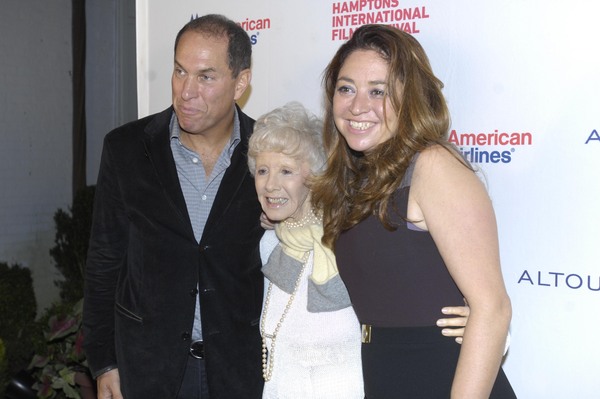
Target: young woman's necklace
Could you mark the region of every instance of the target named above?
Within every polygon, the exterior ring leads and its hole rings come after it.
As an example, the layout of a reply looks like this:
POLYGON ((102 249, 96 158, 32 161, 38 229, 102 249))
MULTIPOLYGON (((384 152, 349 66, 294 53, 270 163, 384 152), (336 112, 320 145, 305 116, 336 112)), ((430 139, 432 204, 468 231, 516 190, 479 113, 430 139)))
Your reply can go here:
POLYGON ((291 306, 296 294, 306 267, 310 252, 310 250, 303 255, 302 261, 302 267, 295 283, 294 288, 279 320, 272 334, 267 334, 265 331, 265 323, 272 290, 273 283, 269 282, 262 313, 260 325, 260 329, 262 342, 262 372, 264 380, 267 381, 271 380, 274 364, 274 359, 276 339, 282 324, 291 306), (271 344, 269 349, 267 351, 267 338, 271 338, 271 344))

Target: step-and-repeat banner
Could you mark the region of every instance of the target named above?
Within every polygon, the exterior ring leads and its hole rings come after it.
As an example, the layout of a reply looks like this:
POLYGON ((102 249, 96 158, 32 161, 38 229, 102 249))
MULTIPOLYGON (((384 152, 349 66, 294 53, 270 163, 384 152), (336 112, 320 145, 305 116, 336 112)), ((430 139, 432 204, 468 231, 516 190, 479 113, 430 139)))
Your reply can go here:
POLYGON ((445 92, 452 115, 451 140, 483 170, 498 218, 504 278, 513 303, 512 344, 503 366, 520 398, 598 398, 600 394, 600 311, 600 4, 594 0, 544 1, 531 0, 494 2, 458 0, 450 1, 357 0, 349 1, 315 0, 221 0, 217 1, 183 0, 137 0, 138 47, 138 83, 140 116, 160 111, 171 104, 170 80, 173 64, 173 42, 179 28, 197 14, 221 13, 238 22, 248 33, 253 44, 253 76, 251 88, 241 103, 245 112, 256 117, 291 100, 300 101, 317 114, 321 114, 322 97, 321 80, 323 70, 339 45, 349 38, 356 27, 366 23, 390 24, 413 34, 426 49, 436 74, 445 82, 445 92))

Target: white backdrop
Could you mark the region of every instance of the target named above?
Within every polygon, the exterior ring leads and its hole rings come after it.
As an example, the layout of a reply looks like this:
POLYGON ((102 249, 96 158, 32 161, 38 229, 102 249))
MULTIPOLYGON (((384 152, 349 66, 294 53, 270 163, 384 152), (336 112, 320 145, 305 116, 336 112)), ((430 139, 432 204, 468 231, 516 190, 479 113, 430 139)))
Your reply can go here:
POLYGON ((371 18, 386 23, 393 23, 415 35, 428 53, 435 72, 443 81, 452 116, 452 138, 484 171, 498 217, 504 278, 513 303, 512 344, 503 367, 520 398, 600 398, 600 347, 598 343, 600 292, 600 95, 600 2, 589 0, 552 1, 530 0, 494 2, 460 0, 448 1, 361 0, 357 1, 307 0, 221 0, 214 2, 195 0, 137 0, 138 43, 138 103, 141 116, 160 111, 171 104, 170 80, 175 34, 192 16, 220 12, 243 25, 253 40, 253 80, 249 95, 242 103, 245 112, 254 117, 292 100, 300 101, 317 114, 321 114, 321 74, 330 58, 352 29, 371 18))

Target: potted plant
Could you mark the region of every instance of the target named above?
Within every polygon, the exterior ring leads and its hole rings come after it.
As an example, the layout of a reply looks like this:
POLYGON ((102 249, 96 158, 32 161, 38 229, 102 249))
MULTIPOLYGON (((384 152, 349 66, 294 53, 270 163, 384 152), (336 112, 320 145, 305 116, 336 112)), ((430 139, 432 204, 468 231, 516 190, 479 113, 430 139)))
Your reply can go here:
POLYGON ((38 393, 38 398, 71 398, 84 399, 96 397, 93 381, 89 374, 87 363, 82 347, 83 337, 80 327, 82 317, 83 299, 71 306, 62 304, 55 305, 48 310, 47 329, 44 334, 46 341, 45 345, 40 353, 35 354, 29 367, 36 381, 33 387, 38 393))
MULTIPOLYGON (((25 343, 23 338, 13 340, 27 347, 26 362, 31 358, 31 353, 35 354, 29 365, 28 370, 22 370, 10 380, 10 387, 17 386, 19 391, 11 394, 10 399, 19 399, 28 398, 37 393, 37 398, 95 398, 95 384, 90 375, 82 348, 82 338, 81 327, 83 296, 83 280, 86 254, 90 231, 94 192, 94 186, 88 186, 78 191, 74 198, 72 207, 65 211, 58 209, 54 216, 56 228, 55 245, 50 251, 56 267, 65 278, 54 282, 60 289, 60 301, 52 305, 34 325, 25 331, 36 333, 27 334, 35 343, 25 343), (35 382, 29 383, 26 377, 33 377, 35 382)), ((3 306, 2 295, 4 285, 9 284, 4 277, 0 282, 0 310, 16 308, 14 306, 3 306)), ((9 295, 8 299, 21 305, 27 301, 9 295)), ((14 313, 22 317, 25 312, 19 311, 14 313)), ((3 270, 0 263, 0 277, 3 270)), ((35 306, 32 288, 32 302, 35 306)), ((36 313, 34 308, 31 319, 36 313)))

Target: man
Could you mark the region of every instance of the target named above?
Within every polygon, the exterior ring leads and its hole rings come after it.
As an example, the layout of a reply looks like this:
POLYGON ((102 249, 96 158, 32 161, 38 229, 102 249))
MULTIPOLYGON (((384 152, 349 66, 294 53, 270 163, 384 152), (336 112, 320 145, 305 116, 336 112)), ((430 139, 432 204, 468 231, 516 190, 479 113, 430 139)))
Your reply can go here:
POLYGON ((90 368, 98 381, 99 398, 167 398, 207 397, 208 390, 214 398, 260 398, 262 392, 260 335, 258 328, 263 290, 258 244, 264 230, 259 225, 260 208, 246 161, 247 142, 254 122, 235 105, 250 83, 251 43, 245 31, 232 21, 217 15, 208 15, 188 22, 176 36, 172 82, 172 108, 123 126, 106 135, 96 190, 93 225, 86 274, 84 320, 85 348, 90 368))

